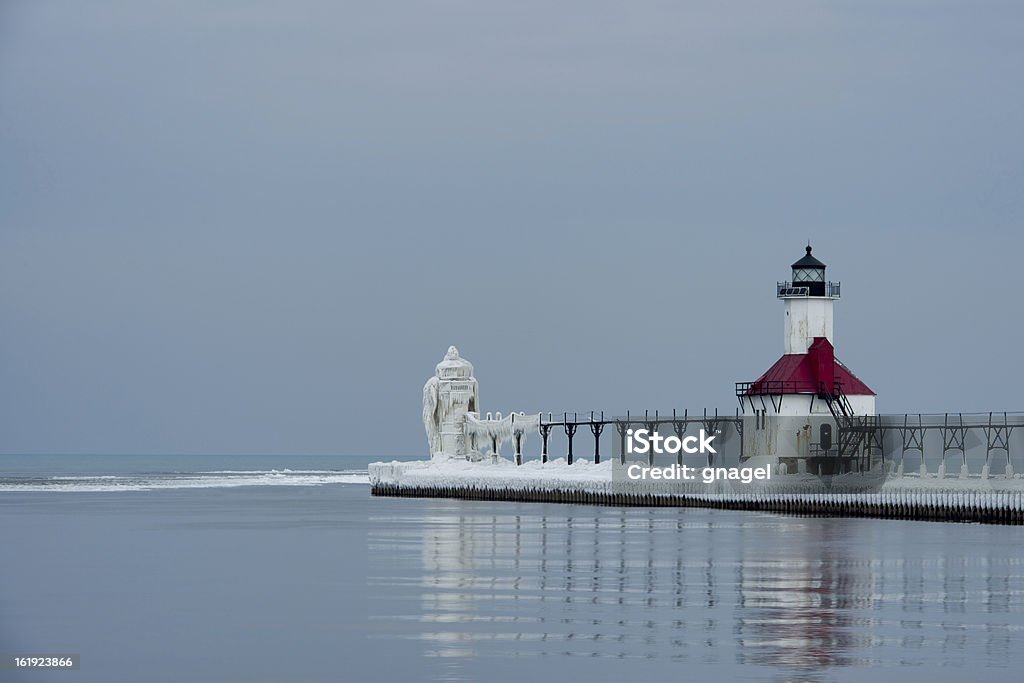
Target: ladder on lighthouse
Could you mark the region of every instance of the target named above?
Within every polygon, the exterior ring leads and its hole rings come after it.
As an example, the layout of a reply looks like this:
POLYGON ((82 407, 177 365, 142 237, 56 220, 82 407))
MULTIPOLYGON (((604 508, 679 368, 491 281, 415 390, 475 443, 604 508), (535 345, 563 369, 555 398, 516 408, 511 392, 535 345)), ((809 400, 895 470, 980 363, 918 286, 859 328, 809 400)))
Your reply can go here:
POLYGON ((841 382, 835 382, 830 392, 823 385, 819 394, 825 401, 838 427, 838 438, 837 449, 839 458, 856 456, 861 452, 862 446, 867 445, 869 451, 873 447, 880 448, 877 431, 878 426, 876 416, 856 415, 847 396, 842 390, 841 382))

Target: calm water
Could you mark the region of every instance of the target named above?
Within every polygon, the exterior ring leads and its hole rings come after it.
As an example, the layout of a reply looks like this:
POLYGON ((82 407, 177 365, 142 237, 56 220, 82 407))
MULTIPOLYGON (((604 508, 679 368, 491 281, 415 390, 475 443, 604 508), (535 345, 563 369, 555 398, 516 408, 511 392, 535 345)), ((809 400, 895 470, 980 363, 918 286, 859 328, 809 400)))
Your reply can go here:
POLYGON ((996 681, 1019 680, 1024 661, 1024 532, 1016 528, 874 520, 797 518, 742 512, 372 498, 359 475, 366 459, 236 458, 223 462, 154 459, 127 465, 116 458, 27 464, 3 455, 0 465, 0 652, 80 652, 80 672, 0 674, 4 681, 66 681, 476 681, 665 679, 779 681, 996 681))

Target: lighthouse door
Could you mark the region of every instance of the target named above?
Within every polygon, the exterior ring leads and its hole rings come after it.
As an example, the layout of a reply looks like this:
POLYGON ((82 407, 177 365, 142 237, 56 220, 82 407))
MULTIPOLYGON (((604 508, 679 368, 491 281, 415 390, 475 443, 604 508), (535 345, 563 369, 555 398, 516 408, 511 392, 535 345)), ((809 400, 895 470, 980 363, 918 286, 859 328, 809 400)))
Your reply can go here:
POLYGON ((832 425, 828 423, 822 423, 819 428, 819 448, 823 451, 827 451, 831 449, 832 445, 832 425))

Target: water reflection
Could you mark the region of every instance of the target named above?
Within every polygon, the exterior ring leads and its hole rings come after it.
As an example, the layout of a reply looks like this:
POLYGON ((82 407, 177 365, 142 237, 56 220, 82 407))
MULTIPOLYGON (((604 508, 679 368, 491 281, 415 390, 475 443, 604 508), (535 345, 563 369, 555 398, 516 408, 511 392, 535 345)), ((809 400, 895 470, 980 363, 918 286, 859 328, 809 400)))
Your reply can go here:
POLYGON ((1017 529, 870 520, 800 518, 718 511, 422 501, 424 516, 383 517, 371 523, 369 559, 378 609, 372 616, 394 625, 386 637, 420 642, 425 656, 446 658, 533 657, 549 656, 679 661, 711 665, 770 667, 785 677, 814 680, 817 673, 863 664, 948 666, 1021 664, 1023 584, 1017 529))

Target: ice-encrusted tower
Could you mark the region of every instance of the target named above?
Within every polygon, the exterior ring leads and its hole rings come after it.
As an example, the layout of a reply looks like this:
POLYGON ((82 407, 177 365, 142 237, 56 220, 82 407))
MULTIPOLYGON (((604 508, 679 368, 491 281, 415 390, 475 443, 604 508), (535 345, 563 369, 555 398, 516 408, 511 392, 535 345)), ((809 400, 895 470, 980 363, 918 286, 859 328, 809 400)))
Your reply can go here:
POLYGON ((435 375, 428 380, 423 389, 423 420, 427 433, 431 457, 465 457, 469 452, 466 436, 465 425, 466 414, 479 412, 479 390, 477 381, 473 376, 473 366, 468 360, 461 358, 456 346, 450 346, 444 358, 435 368, 435 375))

